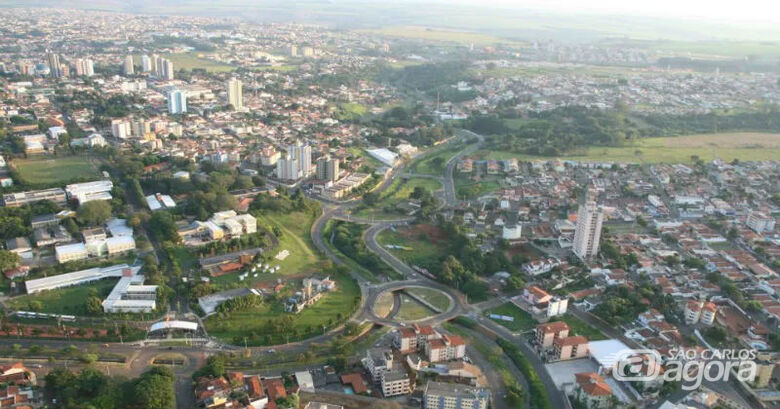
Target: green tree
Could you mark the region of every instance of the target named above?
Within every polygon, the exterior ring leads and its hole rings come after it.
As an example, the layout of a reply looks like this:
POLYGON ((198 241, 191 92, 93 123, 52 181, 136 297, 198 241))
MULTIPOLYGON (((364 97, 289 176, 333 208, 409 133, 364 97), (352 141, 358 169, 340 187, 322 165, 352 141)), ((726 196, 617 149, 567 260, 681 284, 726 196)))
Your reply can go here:
POLYGON ((8 251, 4 250, 0 250, 0 271, 4 271, 13 268, 17 266, 21 259, 19 255, 15 253, 8 251))
POLYGON ((92 226, 101 225, 107 221, 111 217, 112 213, 111 204, 107 201, 98 200, 85 203, 80 206, 77 211, 77 218, 81 223, 92 226))

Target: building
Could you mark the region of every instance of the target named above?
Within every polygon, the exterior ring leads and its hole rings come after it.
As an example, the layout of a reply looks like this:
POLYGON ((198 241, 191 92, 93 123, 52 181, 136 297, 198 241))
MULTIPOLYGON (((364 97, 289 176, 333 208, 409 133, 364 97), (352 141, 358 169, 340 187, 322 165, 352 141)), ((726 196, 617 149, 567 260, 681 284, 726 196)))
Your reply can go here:
POLYGON ((47 200, 62 205, 66 204, 67 200, 66 192, 61 188, 54 188, 48 189, 34 191, 11 193, 3 195, 3 205, 9 207, 17 207, 38 202, 38 201, 47 200))
POLYGON ((324 156, 317 160, 317 179, 329 181, 334 182, 338 179, 339 173, 339 159, 334 159, 328 156, 324 156))
POLYGON ((232 78, 226 82, 227 96, 227 100, 228 104, 232 106, 234 110, 239 111, 243 110, 243 103, 242 82, 236 78, 232 78))
POLYGON ((535 330, 535 341, 541 348, 546 349, 553 346, 555 340, 560 339, 567 338, 570 331, 569 325, 562 321, 552 322, 538 325, 535 330))
POLYGON ((403 395, 412 393, 414 389, 414 384, 408 372, 403 367, 399 367, 382 373, 380 385, 384 397, 389 397, 403 395))
POLYGON ((105 313, 135 313, 150 312, 156 308, 157 285, 143 285, 144 279, 144 275, 138 274, 141 268, 124 268, 121 273, 121 277, 118 282, 107 297, 102 303, 103 309, 105 313))
POLYGON ((511 241, 519 240, 522 235, 522 225, 519 223, 515 224, 507 224, 503 226, 502 233, 502 239, 506 240, 511 241))
POLYGON ((84 76, 89 77, 94 75, 94 61, 90 59, 84 58, 79 58, 75 60, 75 70, 77 76, 84 76))
POLYGON ((402 353, 407 353, 417 351, 428 341, 440 337, 440 335, 430 326, 421 326, 414 324, 410 327, 403 327, 397 330, 394 337, 394 347, 402 353))
POLYGON ((281 158, 276 162, 276 170, 277 178, 281 180, 297 180, 300 176, 300 171, 299 164, 298 160, 289 155, 289 153, 281 158))
POLYGON ((134 64, 132 55, 129 55, 125 57, 123 64, 123 70, 122 70, 124 75, 132 75, 135 73, 134 70, 134 64))
POLYGON ((170 81, 174 80, 174 68, 173 64, 170 60, 164 59, 163 60, 163 70, 162 74, 163 74, 161 78, 170 81))
POLYGON ((460 336, 452 336, 444 335, 440 338, 436 338, 428 340, 424 343, 424 349, 428 361, 433 363, 463 358, 465 355, 466 344, 460 336))
POLYGON ((427 382, 423 395, 423 409, 487 409, 490 398, 490 394, 488 390, 459 384, 436 382, 427 382))
POLYGON ((573 359, 584 358, 588 356, 588 339, 583 336, 575 336, 571 337, 557 338, 553 341, 553 347, 552 358, 556 361, 560 361, 573 359))
POLYGON ((157 194, 146 196, 145 199, 149 208, 153 211, 167 209, 176 208, 176 203, 169 195, 157 194))
POLYGON ((147 73, 151 73, 152 71, 152 61, 148 55, 145 54, 141 56, 142 72, 147 73))
POLYGON ((298 164, 300 175, 299 177, 306 177, 312 173, 312 151, 311 146, 298 142, 297 144, 288 146, 288 155, 298 161, 298 164))
POLYGON ((376 384, 380 384, 383 373, 392 370, 394 358, 392 353, 389 349, 377 348, 372 348, 366 351, 366 357, 361 360, 361 362, 366 370, 371 375, 372 381, 376 384))
POLYGON ((612 389, 600 375, 592 372, 587 373, 579 373, 575 374, 575 379, 577 384, 575 394, 575 399, 579 400, 587 409, 608 409, 612 393, 612 389))
POLYGON ((51 77, 58 78, 62 76, 62 74, 59 54, 51 52, 47 52, 47 60, 51 77))
POLYGON ((177 89, 169 91, 167 98, 168 110, 170 114, 181 114, 187 112, 187 106, 186 93, 177 89))
POLYGON ((685 320, 687 324, 691 325, 700 322, 705 325, 711 325, 713 324, 717 314, 717 305, 712 302, 694 301, 687 301, 684 311, 685 320))
POLYGON ((588 202, 580 207, 578 217, 573 244, 573 252, 581 259, 586 260, 591 259, 597 255, 599 250, 599 244, 603 219, 603 209, 594 202, 588 202))
POLYGON ((84 243, 75 243, 71 244, 60 245, 55 247, 55 257, 58 263, 64 263, 72 261, 83 260, 88 258, 88 252, 86 247, 84 243))
POLYGON ((112 136, 118 139, 126 139, 130 137, 132 131, 130 122, 122 119, 116 119, 111 121, 112 136))
POLYGON ((75 200, 80 204, 95 200, 111 200, 112 198, 110 193, 113 188, 113 183, 109 180, 100 180, 91 182, 79 183, 66 185, 65 189, 68 199, 72 201, 75 200))
POLYGON ((763 213, 754 211, 751 211, 748 216, 746 221, 746 225, 751 229, 760 234, 764 232, 770 233, 774 231, 776 223, 774 218, 763 213))

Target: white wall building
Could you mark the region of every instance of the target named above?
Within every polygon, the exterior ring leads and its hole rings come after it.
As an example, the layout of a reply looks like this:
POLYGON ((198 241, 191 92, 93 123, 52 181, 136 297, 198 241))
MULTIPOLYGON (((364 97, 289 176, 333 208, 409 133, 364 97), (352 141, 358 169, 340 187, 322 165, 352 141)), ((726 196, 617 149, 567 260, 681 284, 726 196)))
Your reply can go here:
POLYGON ((581 259, 590 259, 594 257, 598 254, 603 218, 603 209, 594 202, 588 202, 579 208, 577 224, 573 244, 573 252, 581 259))

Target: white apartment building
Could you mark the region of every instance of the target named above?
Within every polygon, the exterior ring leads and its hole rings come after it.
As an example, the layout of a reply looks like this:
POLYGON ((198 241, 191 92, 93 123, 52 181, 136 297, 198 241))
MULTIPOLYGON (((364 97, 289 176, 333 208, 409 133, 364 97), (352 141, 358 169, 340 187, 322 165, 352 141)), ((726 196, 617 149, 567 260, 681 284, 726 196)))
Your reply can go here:
POLYGON ((131 126, 130 122, 120 119, 116 119, 111 121, 112 136, 119 139, 128 139, 131 135, 131 126))
POLYGON ((763 213, 755 211, 751 211, 748 216, 746 221, 746 225, 751 229, 757 233, 761 233, 766 232, 770 233, 774 231, 776 223, 774 217, 768 216, 763 213))
POLYGON ((242 82, 236 78, 232 78, 226 82, 227 98, 228 105, 232 105, 234 110, 239 111, 243 110, 243 103, 242 82))
POLYGON ((113 188, 113 183, 109 180, 102 180, 100 181, 71 184, 66 186, 65 189, 69 200, 77 200, 79 204, 81 204, 95 200, 111 200, 112 198, 110 192, 113 188))
POLYGON ((452 336, 444 335, 440 338, 428 340, 424 345, 424 350, 429 362, 433 363, 446 361, 463 358, 465 355, 466 344, 460 336, 452 336))
POLYGON ((423 409, 487 409, 490 398, 490 394, 488 390, 459 384, 436 382, 427 382, 423 395, 423 409))
POLYGON ((582 260, 591 259, 597 255, 599 250, 599 245, 603 219, 603 209, 594 202, 589 202, 579 207, 578 217, 573 244, 573 252, 582 260))

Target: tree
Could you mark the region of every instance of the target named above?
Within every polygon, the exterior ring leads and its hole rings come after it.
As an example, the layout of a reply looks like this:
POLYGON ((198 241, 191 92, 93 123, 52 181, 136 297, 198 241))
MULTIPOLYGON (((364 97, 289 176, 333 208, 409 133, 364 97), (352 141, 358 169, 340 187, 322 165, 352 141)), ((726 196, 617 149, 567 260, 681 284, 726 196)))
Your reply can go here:
POLYGON ((77 218, 81 223, 92 226, 97 225, 101 225, 107 221, 111 217, 112 213, 111 203, 101 200, 86 202, 80 206, 77 211, 77 218))
POLYGON ((135 396, 139 407, 150 409, 174 409, 176 402, 174 388, 174 374, 169 368, 161 367, 153 367, 142 375, 135 386, 135 396))
POLYGON ((21 260, 20 256, 18 254, 8 251, 4 250, 0 250, 0 271, 4 271, 10 269, 15 268, 21 260))
POLYGON ((86 300, 86 310, 89 315, 99 315, 103 313, 102 300, 98 297, 93 295, 89 295, 86 300))

